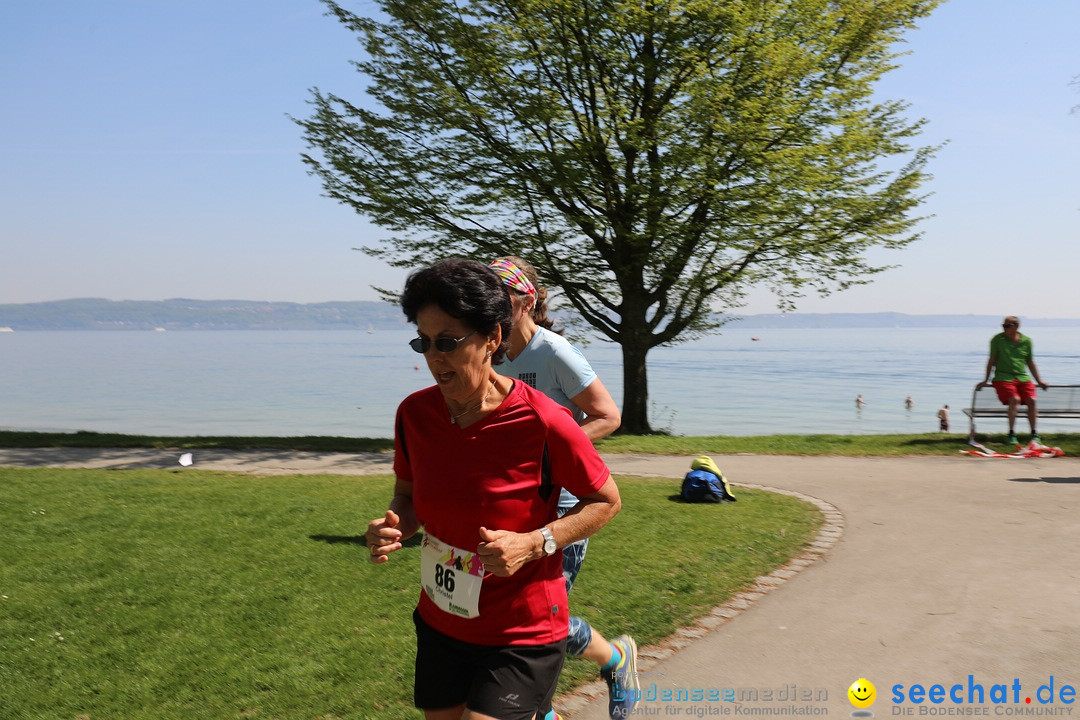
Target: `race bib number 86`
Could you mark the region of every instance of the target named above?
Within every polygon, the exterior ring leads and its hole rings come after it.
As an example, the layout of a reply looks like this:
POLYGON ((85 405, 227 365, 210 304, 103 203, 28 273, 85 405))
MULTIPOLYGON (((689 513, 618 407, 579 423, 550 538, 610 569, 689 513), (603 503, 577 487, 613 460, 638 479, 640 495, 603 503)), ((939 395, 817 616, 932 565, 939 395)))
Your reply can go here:
POLYGON ((476 553, 464 550, 442 542, 432 534, 425 534, 422 545, 421 558, 421 582, 425 593, 441 610, 460 617, 473 618, 479 615, 478 605, 484 572, 482 562, 476 553))

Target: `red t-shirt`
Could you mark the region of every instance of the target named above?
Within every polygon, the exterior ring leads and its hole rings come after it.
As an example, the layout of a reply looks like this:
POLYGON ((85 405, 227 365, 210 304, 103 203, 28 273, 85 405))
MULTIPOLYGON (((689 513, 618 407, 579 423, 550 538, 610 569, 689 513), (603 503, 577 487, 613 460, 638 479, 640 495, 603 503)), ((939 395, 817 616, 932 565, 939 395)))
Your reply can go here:
MULTIPOLYGON (((413 484, 413 505, 424 529, 445 543, 474 552, 480 541, 479 528, 531 533, 554 519, 561 487, 580 497, 597 492, 611 474, 588 438, 564 408, 523 382, 515 382, 503 404, 465 429, 450 423, 448 408, 437 385, 412 394, 399 405, 396 423, 394 471, 399 479, 413 484), (551 488, 542 497, 542 486, 551 488)), ((421 589, 418 610, 426 624, 457 640, 484 645, 540 645, 558 641, 567 636, 569 612, 559 552, 552 556, 529 562, 510 577, 485 575, 479 601, 479 617, 462 618, 439 609, 421 589)))

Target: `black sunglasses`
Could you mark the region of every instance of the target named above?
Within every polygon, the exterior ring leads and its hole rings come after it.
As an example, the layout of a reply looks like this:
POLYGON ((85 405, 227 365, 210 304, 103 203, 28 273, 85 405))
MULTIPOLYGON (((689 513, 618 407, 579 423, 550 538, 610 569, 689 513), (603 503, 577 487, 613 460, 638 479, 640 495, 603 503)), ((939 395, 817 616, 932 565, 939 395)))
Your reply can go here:
POLYGON ((1017 326, 1017 323, 1013 323, 1009 322, 1011 323, 1003 323, 1002 326, 1004 328, 1014 327, 1017 326))
POLYGON ((414 338, 409 342, 409 346, 416 352, 422 354, 427 352, 433 343, 437 351, 445 353, 451 352, 457 349, 460 343, 471 336, 476 334, 476 330, 460 338, 455 339, 453 338, 442 337, 435 339, 434 344, 430 339, 419 337, 414 338))

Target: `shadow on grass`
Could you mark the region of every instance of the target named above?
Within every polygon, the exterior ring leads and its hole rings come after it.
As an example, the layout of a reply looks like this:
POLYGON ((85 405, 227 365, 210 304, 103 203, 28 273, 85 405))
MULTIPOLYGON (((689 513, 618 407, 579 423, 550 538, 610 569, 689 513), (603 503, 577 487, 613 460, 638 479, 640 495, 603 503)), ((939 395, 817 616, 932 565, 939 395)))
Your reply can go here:
POLYGON ((902 447, 940 448, 945 449, 953 448, 962 449, 968 446, 967 438, 955 436, 943 436, 941 437, 915 437, 898 443, 902 447))
POLYGON ((730 504, 736 501, 731 499, 716 500, 690 501, 684 499, 681 494, 668 495, 668 501, 684 504, 702 504, 706 505, 713 504, 730 504))
POLYGON ((385 452, 393 449, 393 440, 381 438, 357 438, 326 436, 301 436, 287 437, 265 436, 146 436, 82 431, 63 433, 0 431, 0 447, 15 448, 76 447, 99 448, 159 448, 246 450, 270 450, 344 452, 385 452))
MULTIPOLYGON (((309 536, 309 539, 318 542, 323 542, 330 545, 341 544, 352 544, 362 546, 367 545, 363 535, 344 536, 334 535, 315 534, 309 536)), ((421 542, 421 536, 418 532, 416 535, 403 542, 403 547, 418 547, 421 542)))
POLYGON ((363 535, 348 536, 330 535, 317 534, 308 536, 310 540, 327 543, 332 545, 339 544, 353 544, 362 546, 365 545, 365 540, 363 535))

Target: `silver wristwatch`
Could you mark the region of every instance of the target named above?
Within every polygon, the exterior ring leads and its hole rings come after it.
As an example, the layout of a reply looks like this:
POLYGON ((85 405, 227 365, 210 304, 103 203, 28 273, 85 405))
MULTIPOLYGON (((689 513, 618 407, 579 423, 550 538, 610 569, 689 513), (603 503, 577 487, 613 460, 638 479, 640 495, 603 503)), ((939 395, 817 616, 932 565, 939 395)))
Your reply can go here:
POLYGON ((543 537, 543 544, 542 548, 545 556, 549 556, 554 554, 558 548, 555 539, 550 530, 546 527, 541 527, 540 531, 543 537))

